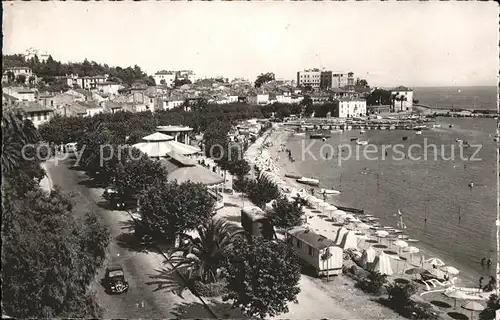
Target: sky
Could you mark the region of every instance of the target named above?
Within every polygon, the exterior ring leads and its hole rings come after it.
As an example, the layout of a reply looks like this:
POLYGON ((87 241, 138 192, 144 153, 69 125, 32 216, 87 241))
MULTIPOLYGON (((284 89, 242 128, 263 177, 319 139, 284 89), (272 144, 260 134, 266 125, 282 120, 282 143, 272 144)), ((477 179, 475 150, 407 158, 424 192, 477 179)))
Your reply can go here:
POLYGON ((255 2, 179 2, 158 1, 152 2, 82 2, 78 1, 20 2, 3 2, 4 54, 23 53, 30 47, 47 52, 59 61, 94 61, 112 66, 129 66, 138 65, 150 75, 161 69, 170 70, 192 69, 200 77, 224 76, 228 78, 243 77, 253 81, 259 73, 274 72, 277 78, 293 80, 299 70, 316 67, 339 72, 353 71, 357 77, 364 78, 373 86, 496 86, 499 67, 498 31, 499 7, 493 2, 360 2, 356 1, 332 2, 255 2))

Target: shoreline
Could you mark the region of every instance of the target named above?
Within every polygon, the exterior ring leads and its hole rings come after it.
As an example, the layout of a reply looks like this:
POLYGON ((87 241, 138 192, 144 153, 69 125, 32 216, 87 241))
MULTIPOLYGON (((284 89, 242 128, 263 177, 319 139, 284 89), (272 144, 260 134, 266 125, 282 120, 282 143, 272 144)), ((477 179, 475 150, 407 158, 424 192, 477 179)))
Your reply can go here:
MULTIPOLYGON (((284 174, 294 174, 302 176, 296 165, 290 161, 285 153, 281 152, 283 144, 285 146, 292 133, 285 130, 284 126, 276 125, 266 133, 265 138, 261 140, 262 144, 258 147, 262 148, 260 155, 263 159, 259 159, 247 157, 252 166, 256 164, 262 167, 270 167, 269 171, 261 170, 267 175, 282 189, 282 194, 287 195, 287 190, 307 190, 306 193, 312 188, 318 192, 319 187, 313 187, 301 184, 290 178, 286 178, 284 174), (272 145, 268 147, 262 147, 266 141, 273 141, 272 145)), ((339 227, 334 228, 329 224, 318 217, 318 214, 312 213, 311 210, 305 209, 308 222, 303 225, 331 239, 335 239, 334 234, 339 227)), ((407 270, 409 267, 420 267, 419 259, 422 255, 427 259, 434 257, 439 258, 439 256, 434 254, 425 244, 419 242, 415 244, 410 244, 420 249, 420 252, 409 258, 410 263, 405 265, 407 270)), ((471 268, 460 269, 458 276, 459 280, 458 285, 462 287, 467 287, 477 288, 477 282, 473 281, 476 277, 469 272, 471 268)), ((331 204, 349 207, 350 203, 338 200, 333 197, 327 197, 326 202, 331 204)), ((388 250, 395 250, 391 243, 397 239, 385 239, 379 243, 389 246, 388 250)), ((407 275, 394 272, 394 277, 408 278, 407 275)), ((394 259, 391 263, 394 271, 401 267, 397 262, 393 265, 394 259)), ((358 245, 360 251, 367 248, 367 242, 362 245, 358 245)), ((419 294, 423 291, 423 284, 419 286, 419 294)), ((454 262, 452 257, 446 257, 449 262, 454 262)), ((426 295, 435 298, 435 294, 431 294, 426 295)), ((441 293, 441 299, 447 299, 441 293)), ((411 234, 403 233, 409 236, 411 234)), ((315 192, 315 195, 320 195, 315 192)))

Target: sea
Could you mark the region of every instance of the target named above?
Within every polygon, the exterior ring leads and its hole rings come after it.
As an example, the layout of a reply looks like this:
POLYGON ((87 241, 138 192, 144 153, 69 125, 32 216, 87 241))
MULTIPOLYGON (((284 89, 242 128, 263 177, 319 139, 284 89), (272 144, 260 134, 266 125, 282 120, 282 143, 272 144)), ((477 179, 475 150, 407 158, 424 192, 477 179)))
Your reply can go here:
MULTIPOLYGON (((404 233, 420 241, 415 245, 423 250, 425 259, 436 257, 460 270, 459 278, 462 284, 477 286, 479 277, 494 276, 496 263, 496 232, 495 228, 496 210, 496 144, 493 140, 497 120, 490 118, 437 118, 435 123, 440 127, 423 130, 421 136, 412 131, 396 130, 367 130, 364 134, 357 130, 347 131, 341 134, 331 133, 331 138, 324 141, 295 136, 290 138, 287 145, 295 159, 294 166, 297 174, 320 179, 321 188, 340 190, 342 194, 330 196, 328 201, 335 204, 363 209, 377 217, 382 225, 397 227, 399 209, 407 228, 404 233), (356 137, 370 142, 368 146, 358 146, 350 140, 356 137), (490 268, 480 265, 481 258, 490 258, 493 262, 490 268), (467 141, 470 147, 463 147, 458 140, 467 141)), ((423 91, 415 90, 416 98, 424 102, 437 104, 439 100, 431 100, 440 90, 427 88, 423 91)), ((490 96, 479 99, 487 110, 496 108, 496 104, 491 104, 491 97, 496 95, 496 87, 488 91, 490 96)), ((480 92, 485 89, 473 89, 461 88, 462 92, 480 92)), ((451 88, 444 88, 441 93, 452 92, 451 88)), ((449 97, 448 101, 458 101, 461 99, 449 97)))
POLYGON ((497 103, 498 99, 497 92, 497 87, 493 86, 472 86, 470 87, 417 87, 413 88, 414 94, 414 99, 418 100, 420 104, 428 105, 433 108, 451 108, 474 109, 497 109, 497 103))

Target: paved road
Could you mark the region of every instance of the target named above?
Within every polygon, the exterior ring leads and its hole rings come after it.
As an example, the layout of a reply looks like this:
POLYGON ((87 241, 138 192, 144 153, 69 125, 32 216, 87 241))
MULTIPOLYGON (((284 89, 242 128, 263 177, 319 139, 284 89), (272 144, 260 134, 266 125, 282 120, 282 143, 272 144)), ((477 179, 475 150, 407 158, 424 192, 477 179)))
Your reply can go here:
POLYGON ((170 290, 179 288, 181 282, 177 277, 167 274, 168 267, 164 262, 164 258, 152 249, 146 252, 133 235, 132 227, 133 222, 128 214, 122 211, 113 211, 103 208, 105 203, 101 196, 103 189, 88 188, 88 179, 84 173, 70 168, 68 163, 55 165, 54 160, 48 160, 45 165, 54 185, 62 187, 63 191, 72 195, 75 205, 75 213, 77 217, 83 217, 86 212, 93 211, 102 216, 104 222, 110 229, 112 241, 108 249, 106 265, 113 264, 121 264, 127 277, 130 287, 129 292, 119 295, 107 295, 99 281, 104 277, 104 267, 100 270, 92 287, 96 292, 101 305, 104 309, 104 318, 120 318, 131 319, 144 318, 148 319, 157 318, 183 318, 184 309, 196 309, 199 318, 213 318, 209 311, 204 308, 199 300, 188 290, 184 290, 180 296, 170 290))

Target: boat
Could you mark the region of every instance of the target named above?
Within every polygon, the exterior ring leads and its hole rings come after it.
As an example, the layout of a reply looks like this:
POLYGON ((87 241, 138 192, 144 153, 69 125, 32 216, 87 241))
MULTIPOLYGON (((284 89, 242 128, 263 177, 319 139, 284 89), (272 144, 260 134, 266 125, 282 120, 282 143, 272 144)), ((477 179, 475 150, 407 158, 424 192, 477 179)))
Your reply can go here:
POLYGON ((380 126, 379 129, 381 130, 385 130, 388 128, 385 126, 380 126))
POLYGON ((453 124, 449 124, 449 128, 452 128, 453 126, 453 124))
POLYGON ((303 177, 299 175, 289 174, 285 174, 285 177, 289 178, 298 179, 302 178, 303 177))
POLYGON ((305 132, 297 132, 292 135, 296 136, 305 136, 305 132))
MULTIPOLYGON (((358 209, 349 207, 345 207, 337 205, 334 206, 336 206, 338 210, 343 210, 341 211, 349 212, 357 214, 364 214, 364 210, 362 209, 358 209)), ((375 219, 377 219, 376 217, 375 219)))
POLYGON ((368 143, 368 141, 367 140, 361 141, 359 140, 355 142, 359 145, 367 145, 368 143))
POLYGON ((424 125, 419 125, 421 126, 415 126, 413 129, 417 131, 419 131, 427 129, 428 128, 424 125))
POLYGON ((395 130, 396 128, 396 126, 395 125, 391 125, 389 128, 389 130, 395 130))
POLYGON ((339 134, 343 133, 343 131, 339 129, 334 129, 336 130, 330 130, 331 133, 339 134))
POLYGON ((415 134, 417 135, 421 135, 422 133, 422 131, 418 130, 420 131, 416 131, 415 134))
POLYGON ((326 139, 331 137, 330 135, 320 134, 312 134, 308 137, 310 137, 310 139, 326 139))
POLYGON ((360 130, 360 134, 363 134, 367 131, 364 130, 360 130))
POLYGON ((358 141, 359 138, 355 137, 357 138, 351 138, 350 141, 358 141))
POLYGON ((319 185, 319 181, 318 179, 303 177, 300 178, 296 180, 299 184, 300 183, 312 186, 317 186, 319 185))
POLYGON ((347 125, 347 130, 352 130, 352 126, 350 124, 348 127, 347 125))
POLYGON ((401 139, 404 141, 405 141, 409 138, 406 136, 405 136, 401 139))
POLYGON ((335 194, 340 194, 341 192, 336 190, 330 189, 320 189, 320 194, 326 194, 324 195, 335 194))
POLYGON ((442 126, 439 124, 435 124, 434 123, 433 128, 439 128, 442 126))

